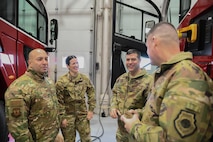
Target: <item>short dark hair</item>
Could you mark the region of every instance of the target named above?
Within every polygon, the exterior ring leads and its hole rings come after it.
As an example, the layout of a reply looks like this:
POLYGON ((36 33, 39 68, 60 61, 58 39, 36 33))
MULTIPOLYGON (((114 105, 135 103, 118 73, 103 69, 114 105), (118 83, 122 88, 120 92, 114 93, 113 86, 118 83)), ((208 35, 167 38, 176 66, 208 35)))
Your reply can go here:
POLYGON ((68 65, 70 64, 70 60, 74 58, 78 58, 74 55, 71 55, 67 57, 65 63, 66 61, 67 66, 68 65))
POLYGON ((176 32, 176 28, 174 27, 175 26, 170 23, 163 21, 161 22, 160 22, 154 25, 154 27, 150 28, 152 29, 148 32, 148 36, 149 35, 155 32, 157 28, 163 25, 165 25, 169 26, 175 30, 176 32))
POLYGON ((137 54, 137 55, 140 60, 141 54, 141 52, 137 51, 139 50, 133 49, 129 49, 126 54, 126 55, 133 54, 133 53, 137 54))

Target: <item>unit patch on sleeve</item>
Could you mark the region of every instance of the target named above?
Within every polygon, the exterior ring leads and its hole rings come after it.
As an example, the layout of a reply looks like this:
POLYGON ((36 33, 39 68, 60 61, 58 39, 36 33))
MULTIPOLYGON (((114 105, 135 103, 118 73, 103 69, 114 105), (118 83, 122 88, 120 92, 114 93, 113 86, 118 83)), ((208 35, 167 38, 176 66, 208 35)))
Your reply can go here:
POLYGON ((196 123, 195 114, 184 110, 181 110, 177 116, 174 122, 175 129, 176 129, 181 138, 183 138, 191 135, 195 132, 197 128, 196 123))
POLYGON ((21 99, 14 99, 10 101, 10 106, 9 113, 11 117, 9 118, 15 118, 16 119, 20 117, 23 117, 24 114, 23 109, 24 105, 23 104, 23 100, 21 99))

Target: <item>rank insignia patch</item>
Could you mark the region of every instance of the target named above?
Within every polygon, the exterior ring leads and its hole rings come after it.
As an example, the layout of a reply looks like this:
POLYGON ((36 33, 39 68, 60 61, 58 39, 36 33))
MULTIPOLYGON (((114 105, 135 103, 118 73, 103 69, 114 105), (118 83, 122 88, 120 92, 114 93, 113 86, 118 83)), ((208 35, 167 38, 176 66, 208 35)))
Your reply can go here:
POLYGON ((191 135, 196 131, 197 127, 195 123, 196 122, 195 115, 195 114, 182 110, 181 110, 174 122, 175 128, 180 136, 182 137, 180 138, 183 138, 191 135))
POLYGON ((13 117, 17 118, 21 116, 21 112, 20 108, 13 108, 11 115, 13 117))

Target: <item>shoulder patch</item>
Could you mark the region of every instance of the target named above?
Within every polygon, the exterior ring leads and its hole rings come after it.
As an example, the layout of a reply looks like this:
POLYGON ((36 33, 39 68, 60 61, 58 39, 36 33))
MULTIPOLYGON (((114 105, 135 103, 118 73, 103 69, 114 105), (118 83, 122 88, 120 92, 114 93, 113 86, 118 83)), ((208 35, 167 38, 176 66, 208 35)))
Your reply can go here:
POLYGON ((23 114, 23 109, 24 105, 23 104, 23 100, 21 99, 14 99, 10 101, 9 104, 10 109, 9 110, 9 114, 11 117, 12 118, 18 118, 22 116, 23 116, 24 112, 23 114))
POLYGON ((181 110, 177 116, 174 122, 174 125, 176 130, 180 136, 182 138, 192 135, 196 130, 197 128, 196 123, 195 114, 184 110, 181 110))

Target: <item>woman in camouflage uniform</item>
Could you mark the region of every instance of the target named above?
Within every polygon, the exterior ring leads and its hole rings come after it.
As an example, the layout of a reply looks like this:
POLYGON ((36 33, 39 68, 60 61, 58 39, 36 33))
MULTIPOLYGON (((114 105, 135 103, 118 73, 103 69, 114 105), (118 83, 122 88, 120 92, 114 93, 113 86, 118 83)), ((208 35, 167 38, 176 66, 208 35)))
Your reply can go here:
POLYGON ((57 95, 59 100, 60 106, 60 111, 61 127, 62 133, 64 137, 65 142, 75 142, 76 133, 76 129, 78 131, 81 139, 81 142, 89 142, 91 141, 90 134, 90 122, 88 122, 92 119, 95 106, 96 103, 95 98, 95 90, 93 85, 87 76, 83 74, 79 73, 79 65, 76 56, 71 55, 73 56, 68 56, 66 59, 67 68, 70 69, 68 73, 64 75, 57 81, 56 86, 57 95))

